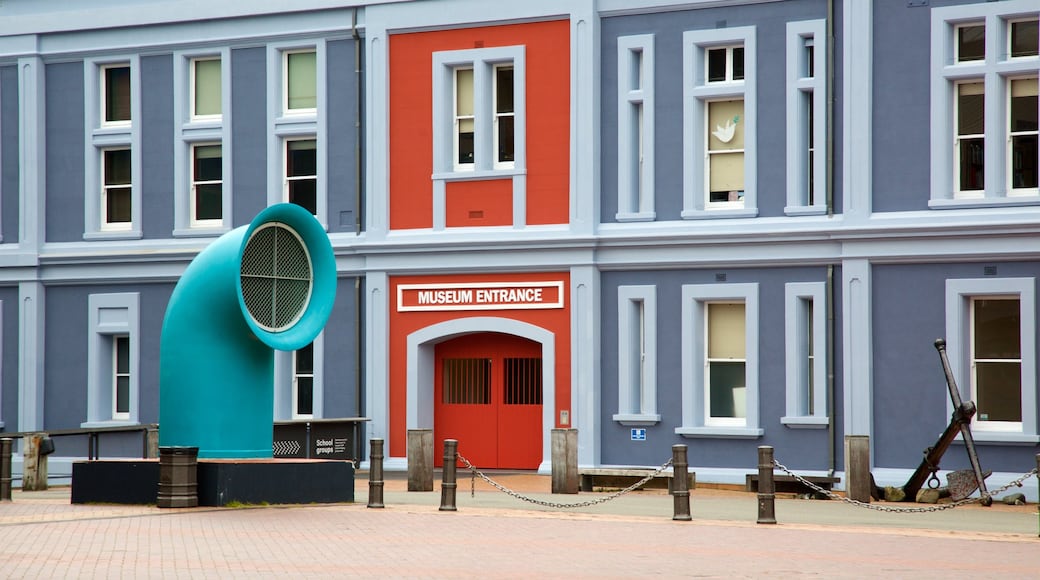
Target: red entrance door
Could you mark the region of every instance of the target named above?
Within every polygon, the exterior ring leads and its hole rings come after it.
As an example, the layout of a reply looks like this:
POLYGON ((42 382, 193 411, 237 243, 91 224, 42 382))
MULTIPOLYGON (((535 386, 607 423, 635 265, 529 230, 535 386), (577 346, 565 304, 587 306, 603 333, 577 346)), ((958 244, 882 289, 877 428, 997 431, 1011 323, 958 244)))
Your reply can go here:
POLYGON ((434 414, 435 464, 440 467, 443 462, 443 439, 458 439, 459 453, 478 468, 537 469, 542 459, 542 364, 540 344, 520 337, 496 333, 478 333, 450 340, 435 346, 435 410, 434 414))

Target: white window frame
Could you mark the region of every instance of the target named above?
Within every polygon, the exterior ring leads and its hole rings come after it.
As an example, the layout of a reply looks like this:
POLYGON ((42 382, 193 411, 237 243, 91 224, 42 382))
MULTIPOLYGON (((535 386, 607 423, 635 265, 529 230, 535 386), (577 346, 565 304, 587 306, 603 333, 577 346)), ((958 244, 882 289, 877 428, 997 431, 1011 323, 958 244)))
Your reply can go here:
POLYGON ((704 219, 757 216, 757 159, 756 136, 757 131, 756 30, 754 26, 721 29, 686 31, 683 35, 683 208, 682 219, 704 219), (708 181, 707 112, 709 102, 742 99, 744 103, 744 197, 742 202, 709 203, 708 181), (737 46, 744 47, 744 79, 724 82, 707 82, 707 49, 737 46))
POLYGON ((618 292, 618 412, 612 416, 613 420, 623 425, 655 425, 661 418, 657 408, 657 320, 656 287, 651 285, 641 286, 620 286, 618 292))
POLYGON ((126 340, 129 353, 130 336, 126 335, 111 335, 109 339, 112 344, 111 350, 112 355, 112 416, 113 420, 120 420, 124 421, 129 420, 130 416, 129 407, 129 381, 133 379, 129 369, 130 360, 127 361, 128 365, 128 369, 125 373, 119 372, 118 363, 119 341, 126 340), (120 411, 118 407, 119 385, 119 380, 122 376, 128 379, 127 391, 128 407, 126 411, 120 411))
POLYGON ((786 81, 787 97, 786 153, 787 157, 787 204, 784 211, 786 215, 821 215, 827 212, 826 198, 827 176, 826 149, 827 121, 826 98, 826 64, 829 57, 827 52, 826 21, 822 19, 787 23, 786 81), (813 71, 807 71, 806 48, 811 44, 813 48, 813 71), (810 107, 812 111, 812 132, 813 150, 809 150, 808 119, 810 107), (813 198, 811 204, 808 199, 809 181, 811 177, 813 188, 813 198), (809 171, 810 159, 812 164, 811 176, 809 171))
POLYGON ((822 282, 785 283, 785 354, 786 414, 781 419, 781 423, 792 428, 823 428, 829 424, 826 382, 828 361, 826 312, 827 306, 826 283, 822 282), (812 395, 812 413, 808 413, 808 385, 811 376, 813 386, 812 395), (811 334, 813 344, 812 363, 808 363, 808 339, 811 334), (808 300, 812 303, 812 317, 810 321, 807 310, 808 300))
POLYGON ((1016 192, 1011 190, 1008 166, 1008 127, 1009 78, 1040 77, 1040 56, 1010 58, 1008 49, 1010 22, 1040 17, 1035 0, 1008 0, 1000 2, 933 8, 931 27, 931 186, 929 207, 934 209, 984 207, 1007 205, 1040 205, 1040 192, 1029 190, 1016 192), (984 83, 985 102, 984 119, 985 126, 984 191, 960 192, 956 144, 956 87, 958 83, 973 80, 984 83), (985 29, 985 59, 957 62, 956 32, 959 27, 983 22, 985 29))
POLYGON ((513 186, 512 199, 513 227, 522 227, 526 221, 526 85, 525 46, 508 46, 434 52, 432 57, 433 137, 433 230, 443 230, 446 226, 446 190, 448 182, 511 178, 513 186), (497 153, 494 102, 494 68, 497 64, 513 66, 514 102, 514 162, 497 162, 497 153), (457 164, 457 132, 455 126, 455 69, 473 68, 474 72, 474 164, 457 164))
POLYGON ((278 80, 268 83, 268 160, 281 160, 281 163, 268 163, 268 188, 267 199, 269 206, 287 200, 285 182, 285 140, 315 139, 318 154, 316 160, 317 182, 316 198, 317 220, 328 230, 328 193, 327 98, 327 39, 302 39, 298 41, 269 44, 267 48, 267 66, 268 78, 278 80), (316 52, 317 81, 317 109, 294 110, 288 115, 285 108, 286 90, 286 53, 312 51, 316 52))
POLYGON ((1019 196, 1030 197, 1034 197, 1040 195, 1040 187, 1028 188, 1015 188, 1013 181, 1013 171, 1012 167, 1013 161, 1013 137, 1031 135, 1035 137, 1040 137, 1040 132, 1036 129, 1029 131, 1012 131, 1011 126, 1011 100, 1013 96, 1011 88, 1012 81, 1027 80, 1033 80, 1035 83, 1040 84, 1040 75, 1028 77, 1010 77, 1006 79, 1007 89, 1006 93, 1008 101, 1007 106, 1007 118, 1005 125, 1008 131, 1008 135, 1005 154, 1006 171, 1008 182, 1008 197, 1015 197, 1019 196))
POLYGON ((314 364, 317 358, 313 342, 311 346, 312 359, 311 363, 312 367, 312 373, 303 373, 299 372, 297 362, 297 355, 299 351, 293 351, 290 359, 292 364, 292 393, 291 397, 292 405, 292 415, 293 419, 310 419, 314 418, 314 384, 316 380, 316 368, 314 364), (310 378, 312 385, 312 398, 311 413, 299 413, 299 384, 298 382, 300 378, 310 378))
POLYGON ((140 372, 140 302, 139 293, 107 293, 89 295, 88 303, 87 419, 80 427, 86 428, 130 424, 139 424, 140 372), (115 368, 114 337, 130 337, 130 372, 129 413, 115 415, 115 368))
POLYGON ((737 283, 733 284, 695 284, 682 286, 682 357, 682 426, 675 428, 675 433, 688 438, 756 438, 762 436, 765 430, 760 427, 759 396, 759 290, 757 283, 737 283), (707 393, 706 353, 707 304, 720 302, 743 302, 745 309, 745 365, 746 409, 743 425, 711 425, 707 417, 706 397, 707 393))
POLYGON ((655 79, 654 34, 619 37, 617 54, 618 82, 618 208, 616 218, 619 222, 650 221, 655 220, 655 158, 654 147, 655 125, 655 79))
MULTIPOLYGON (((282 182, 282 201, 290 204, 290 182, 294 181, 313 180, 315 184, 316 197, 320 191, 320 179, 317 172, 318 160, 322 157, 316 138, 304 136, 302 137, 288 138, 284 140, 282 150, 281 164, 282 182), (288 173, 288 153, 289 143, 300 141, 315 141, 316 171, 315 175, 289 177, 288 173)), ((319 205, 316 198, 315 206, 317 211, 319 205)))
MULTIPOLYGON (((1040 433, 1038 433, 1036 337, 1036 307, 1035 278, 1018 278, 950 279, 946 281, 945 298, 947 355, 962 399, 970 400, 972 396, 972 385, 970 359, 972 349, 971 320, 971 299, 982 297, 1016 297, 1020 300, 1021 316, 1021 344, 1022 426, 1016 431, 987 429, 985 424, 973 423, 973 438, 978 442, 1040 444, 1040 433)), ((947 401, 947 415, 953 411, 952 402, 947 401)))
MULTIPOLYGON (((995 296, 991 295, 979 295, 969 297, 969 340, 968 344, 969 354, 970 383, 969 390, 971 394, 970 398, 978 404, 978 376, 976 370, 977 363, 981 360, 976 356, 975 323, 976 318, 975 313, 976 305, 979 300, 1017 300, 1018 296, 1012 295, 995 296)), ((983 420, 980 416, 980 412, 976 412, 972 419, 972 430, 977 431, 989 431, 1022 432, 1022 422, 993 421, 983 420)), ((1022 361, 1022 352, 1017 360, 1020 366, 1022 361)), ((1013 359, 998 359, 1002 362, 1008 362, 1013 359)), ((1020 389, 1024 390, 1027 386, 1021 384, 1020 389)))
POLYGON ((297 407, 294 373, 295 368, 294 351, 276 351, 274 362, 275 387, 274 416, 277 420, 310 419, 324 418, 324 354, 325 333, 321 332, 313 341, 313 365, 314 363, 312 412, 309 416, 295 414, 297 407))
POLYGON ((134 101, 133 94, 134 77, 136 76, 136 72, 129 61, 124 62, 112 62, 99 65, 99 84, 100 92, 98 116, 100 120, 100 126, 106 128, 129 128, 136 117, 133 105, 134 101), (107 113, 108 95, 107 91, 108 85, 106 81, 107 74, 112 69, 127 68, 130 72, 130 78, 129 78, 131 97, 131 104, 130 119, 124 120, 107 120, 107 113))
POLYGON ((316 70, 315 73, 315 88, 317 96, 321 83, 317 80, 321 75, 322 59, 319 59, 316 46, 305 47, 282 50, 281 55, 282 64, 281 85, 282 98, 281 99, 281 108, 283 116, 312 116, 317 113, 319 106, 317 97, 315 107, 297 108, 290 109, 289 105, 289 56, 295 54, 301 54, 314 53, 316 70))
POLYGON ((85 121, 84 178, 86 184, 97 184, 98 195, 84 195, 84 240, 139 239, 143 237, 142 227, 141 186, 142 181, 141 140, 141 111, 141 90, 140 59, 138 55, 115 55, 111 57, 84 59, 84 105, 85 121), (127 223, 105 224, 103 168, 104 150, 129 149, 131 153, 131 221, 127 223), (104 73, 108 67, 129 65, 130 71, 131 121, 111 123, 105 121, 104 73))
POLYGON ((101 167, 99 171, 101 177, 100 190, 100 230, 107 232, 130 231, 133 225, 132 221, 135 207, 133 192, 135 188, 132 172, 134 157, 133 150, 127 147, 108 147, 100 150, 100 157, 101 167), (105 162, 108 153, 112 153, 118 151, 126 151, 130 154, 131 172, 131 182, 127 184, 119 184, 111 185, 107 183, 108 177, 105 168, 105 162), (109 222, 108 205, 109 189, 120 189, 129 188, 131 192, 131 222, 109 222))
POLYGON ((205 228, 223 228, 224 218, 223 207, 220 219, 207 219, 201 220, 196 218, 198 200, 197 189, 198 185, 210 185, 219 183, 221 187, 222 200, 228 198, 224 193, 224 162, 225 152, 221 142, 199 142, 189 144, 190 174, 189 213, 189 219, 192 227, 205 228), (221 148, 221 158, 222 172, 220 181, 198 181, 195 172, 195 152, 197 148, 215 146, 221 148))
POLYGON ((230 153, 232 149, 231 71, 232 67, 230 49, 225 48, 214 51, 179 51, 174 53, 174 103, 176 144, 174 150, 174 237, 217 236, 231 229, 233 202, 232 194, 233 177, 230 153), (222 216, 220 220, 207 220, 199 221, 194 219, 193 170, 193 159, 192 148, 196 145, 205 145, 220 144, 222 149, 222 216), (217 60, 221 60, 221 115, 197 116, 193 114, 194 102, 194 63, 199 60, 217 60))

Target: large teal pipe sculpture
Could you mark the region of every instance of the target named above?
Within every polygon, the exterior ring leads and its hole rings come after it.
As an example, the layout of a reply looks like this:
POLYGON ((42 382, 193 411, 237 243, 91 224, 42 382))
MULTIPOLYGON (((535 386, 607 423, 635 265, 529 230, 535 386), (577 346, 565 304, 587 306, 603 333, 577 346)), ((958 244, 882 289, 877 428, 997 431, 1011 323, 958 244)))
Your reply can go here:
POLYGON ((163 323, 160 351, 160 446, 198 446, 200 458, 272 458, 274 391, 273 350, 294 350, 309 344, 322 330, 332 309, 336 287, 336 268, 331 246, 325 230, 309 212, 295 204, 279 204, 264 209, 248 226, 242 226, 219 237, 193 260, 174 289, 163 323))

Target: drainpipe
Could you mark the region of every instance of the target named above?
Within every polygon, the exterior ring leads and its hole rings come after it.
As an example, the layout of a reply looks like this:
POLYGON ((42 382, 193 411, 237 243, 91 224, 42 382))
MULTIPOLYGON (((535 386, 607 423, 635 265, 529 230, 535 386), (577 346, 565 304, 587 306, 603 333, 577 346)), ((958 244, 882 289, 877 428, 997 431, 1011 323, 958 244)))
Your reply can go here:
POLYGON ((355 173, 355 222, 356 226, 355 233, 360 235, 362 228, 361 215, 362 207, 362 153, 361 140, 363 135, 362 130, 362 108, 363 92, 362 87, 361 40, 357 27, 357 6, 352 11, 352 17, 351 32, 354 43, 355 89, 355 144, 354 151, 355 173))
POLYGON ((834 95, 834 84, 835 80, 834 63, 835 59, 834 50, 835 43, 834 38, 834 23, 835 3, 839 0, 828 0, 827 5, 826 28, 826 44, 827 48, 826 69, 826 124, 827 128, 826 137, 826 204, 828 217, 833 217, 834 213, 834 95))
POLYGON ((164 317, 160 345, 160 446, 198 446, 200 458, 272 458, 274 383, 274 349, 292 351, 307 345, 320 333, 330 315, 336 291, 336 265, 327 234, 311 213, 294 204, 282 203, 265 208, 251 223, 224 234, 195 257, 175 287, 164 317))
POLYGON ((825 294, 827 323, 826 328, 826 346, 827 358, 826 363, 827 383, 828 447, 828 458, 829 464, 828 476, 833 478, 836 468, 835 415, 835 372, 834 368, 835 352, 835 339, 834 276, 834 265, 830 263, 827 267, 825 294))

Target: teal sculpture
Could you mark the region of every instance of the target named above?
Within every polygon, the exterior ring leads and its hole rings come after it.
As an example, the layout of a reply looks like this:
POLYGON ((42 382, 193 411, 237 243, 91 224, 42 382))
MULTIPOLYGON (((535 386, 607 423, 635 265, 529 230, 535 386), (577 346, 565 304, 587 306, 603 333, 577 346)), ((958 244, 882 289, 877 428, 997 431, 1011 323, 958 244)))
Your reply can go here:
POLYGON ((274 387, 274 350, 294 350, 310 344, 323 328, 331 312, 336 292, 336 267, 332 249, 325 230, 310 212, 295 204, 282 203, 265 208, 249 225, 236 228, 214 241, 191 262, 174 289, 164 318, 160 348, 160 446, 197 446, 199 458, 272 458, 274 387))

